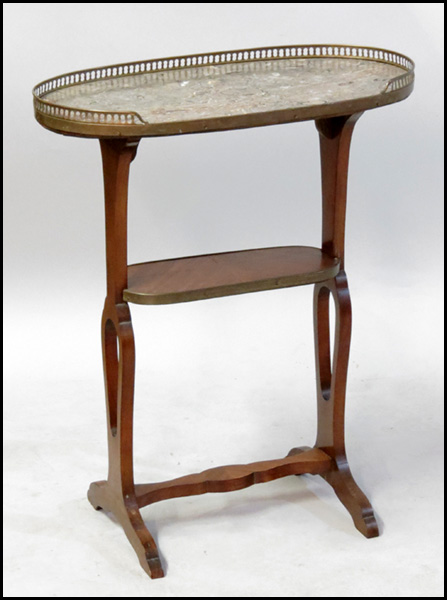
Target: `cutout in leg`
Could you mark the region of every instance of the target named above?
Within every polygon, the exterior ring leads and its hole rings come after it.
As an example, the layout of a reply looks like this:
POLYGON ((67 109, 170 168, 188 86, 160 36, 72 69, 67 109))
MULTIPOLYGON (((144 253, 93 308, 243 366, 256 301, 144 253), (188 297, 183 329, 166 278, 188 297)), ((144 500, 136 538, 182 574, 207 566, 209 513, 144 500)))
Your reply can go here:
POLYGON ((326 401, 330 400, 332 377, 331 354, 330 319, 329 300, 330 302, 330 292, 327 287, 323 286, 315 291, 315 333, 317 360, 317 379, 318 393, 326 401))
POLYGON ((119 354, 118 345, 118 338, 115 326, 111 319, 106 319, 103 328, 103 339, 104 371, 105 386, 107 403, 108 421, 111 434, 115 438, 117 431, 117 405, 118 383, 119 354))

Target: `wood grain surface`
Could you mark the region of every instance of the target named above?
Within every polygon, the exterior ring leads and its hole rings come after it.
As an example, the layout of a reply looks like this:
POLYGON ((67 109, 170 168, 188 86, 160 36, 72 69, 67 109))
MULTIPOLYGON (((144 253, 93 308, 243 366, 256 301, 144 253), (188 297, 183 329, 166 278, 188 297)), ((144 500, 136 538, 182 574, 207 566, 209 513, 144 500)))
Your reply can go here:
POLYGON ((298 246, 287 246, 222 253, 142 263, 128 266, 128 287, 124 291, 123 297, 126 301, 141 304, 164 304, 182 302, 296 286, 324 281, 335 276, 339 269, 339 260, 327 255, 317 248, 298 246))

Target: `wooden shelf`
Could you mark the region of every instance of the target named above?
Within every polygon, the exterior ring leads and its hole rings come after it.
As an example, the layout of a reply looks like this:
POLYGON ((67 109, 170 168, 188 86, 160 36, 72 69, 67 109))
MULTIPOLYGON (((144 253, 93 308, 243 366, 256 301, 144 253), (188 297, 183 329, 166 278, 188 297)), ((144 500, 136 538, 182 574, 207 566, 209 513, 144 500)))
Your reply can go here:
POLYGON ((320 282, 335 277, 339 270, 339 260, 330 257, 317 248, 298 246, 289 246, 230 252, 173 259, 128 265, 128 288, 124 290, 123 299, 128 302, 151 305, 177 303, 302 285, 320 282))

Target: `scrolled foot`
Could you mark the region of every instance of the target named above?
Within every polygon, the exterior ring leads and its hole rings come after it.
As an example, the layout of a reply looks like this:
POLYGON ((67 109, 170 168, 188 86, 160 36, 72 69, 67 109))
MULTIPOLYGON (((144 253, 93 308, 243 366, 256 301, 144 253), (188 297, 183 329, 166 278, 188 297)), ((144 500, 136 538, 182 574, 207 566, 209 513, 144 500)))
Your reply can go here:
POLYGON ((156 579, 164 577, 164 573, 159 557, 151 557, 149 553, 143 558, 139 561, 141 566, 145 572, 149 575, 151 579, 156 579))
MULTIPOLYGON (((350 471, 346 458, 333 459, 331 468, 326 472, 320 474, 331 486, 339 499, 348 511, 353 519, 355 527, 367 538, 371 538, 379 536, 379 531, 378 526, 373 509, 368 499, 356 483, 350 471)), ((309 450, 309 447, 303 446, 290 449, 288 456, 293 456, 309 450)))
POLYGON ((373 509, 368 499, 356 483, 347 465, 347 461, 332 471, 321 476, 331 485, 339 499, 351 515, 355 526, 366 538, 371 538, 379 536, 379 531, 378 526, 373 509))
POLYGON ((97 482, 93 482, 90 486, 87 495, 89 501, 95 510, 100 510, 105 508, 106 500, 106 493, 107 481, 99 481, 97 482))
POLYGON ((99 481, 91 484, 88 493, 88 499, 92 505, 96 510, 103 509, 113 514, 122 527, 129 541, 137 554, 140 563, 144 571, 153 579, 164 577, 164 573, 156 544, 151 534, 147 528, 142 518, 134 495, 121 496, 115 493, 107 481, 99 481))

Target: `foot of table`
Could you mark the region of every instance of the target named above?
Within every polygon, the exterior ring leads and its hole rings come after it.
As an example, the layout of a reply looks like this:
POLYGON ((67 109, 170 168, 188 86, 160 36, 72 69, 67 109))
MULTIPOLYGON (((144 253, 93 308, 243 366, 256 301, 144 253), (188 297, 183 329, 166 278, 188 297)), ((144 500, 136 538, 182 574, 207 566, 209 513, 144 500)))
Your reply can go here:
POLYGON ((115 493, 107 481, 99 481, 91 484, 88 493, 88 498, 93 507, 97 510, 102 509, 113 514, 122 527, 129 541, 137 554, 140 563, 145 572, 153 579, 164 577, 164 572, 161 564, 157 547, 153 538, 146 526, 141 516, 135 495, 128 495, 123 497, 115 493))
MULTIPOLYGON (((368 499, 356 483, 352 475, 346 458, 343 460, 338 459, 331 461, 331 468, 327 471, 318 474, 326 480, 334 490, 339 499, 348 511, 354 522, 355 527, 367 538, 377 537, 379 534, 377 522, 374 513, 373 509, 368 499)), ((309 447, 298 447, 290 450, 288 456, 298 455, 309 450, 309 447)))

